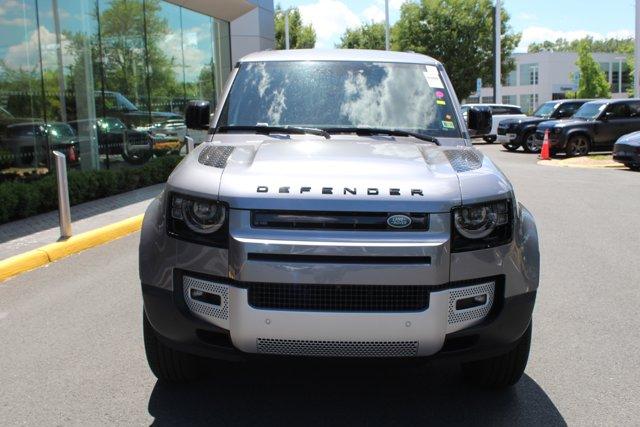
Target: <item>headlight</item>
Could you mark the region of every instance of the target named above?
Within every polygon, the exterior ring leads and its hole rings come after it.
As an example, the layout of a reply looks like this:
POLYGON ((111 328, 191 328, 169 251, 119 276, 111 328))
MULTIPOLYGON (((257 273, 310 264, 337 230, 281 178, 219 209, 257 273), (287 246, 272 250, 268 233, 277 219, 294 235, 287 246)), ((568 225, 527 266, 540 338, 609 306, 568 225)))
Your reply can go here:
POLYGON ((208 200, 177 194, 170 194, 168 214, 168 230, 171 235, 182 239, 215 246, 226 244, 228 232, 227 213, 227 207, 223 204, 217 201, 208 200))
POLYGON ((494 202, 465 206, 454 209, 452 217, 453 224, 452 243, 452 250, 456 252, 488 248, 508 243, 511 238, 512 220, 513 214, 510 200, 502 200, 494 202))

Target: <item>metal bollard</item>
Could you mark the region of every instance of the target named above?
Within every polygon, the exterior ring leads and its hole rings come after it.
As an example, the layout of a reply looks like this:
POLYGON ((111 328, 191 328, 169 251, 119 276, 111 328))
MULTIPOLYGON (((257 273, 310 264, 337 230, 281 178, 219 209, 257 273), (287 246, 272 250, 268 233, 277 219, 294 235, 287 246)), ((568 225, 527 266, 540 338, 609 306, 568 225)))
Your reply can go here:
POLYGON ((193 151, 195 146, 194 139, 188 136, 185 136, 187 147, 187 154, 189 154, 193 151))
POLYGON ((62 238, 67 238, 72 236, 72 231, 70 205, 69 196, 66 163, 66 158, 64 154, 58 151, 53 151, 53 155, 55 156, 59 206, 59 212, 60 234, 62 238))

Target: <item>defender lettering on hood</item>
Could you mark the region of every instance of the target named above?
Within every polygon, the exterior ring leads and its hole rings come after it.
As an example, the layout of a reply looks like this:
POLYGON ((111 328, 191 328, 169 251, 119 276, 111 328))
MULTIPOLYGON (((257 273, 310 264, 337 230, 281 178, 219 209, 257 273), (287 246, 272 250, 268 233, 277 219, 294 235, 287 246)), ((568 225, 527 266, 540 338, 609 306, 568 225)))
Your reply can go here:
MULTIPOLYGON (((390 188, 387 190, 382 190, 378 188, 368 188, 365 190, 361 189, 359 193, 357 187, 343 187, 341 191, 343 195, 352 195, 365 194, 369 196, 378 196, 382 194, 387 194, 391 196, 401 196, 409 193, 412 196, 424 196, 422 189, 416 189, 404 190, 397 188, 390 188)), ((288 186, 280 187, 270 190, 269 186, 257 186, 257 193, 266 193, 289 194, 299 191, 299 194, 310 193, 314 188, 306 186, 293 188, 288 186)), ((340 190, 333 187, 321 187, 321 194, 326 195, 330 195, 339 194, 340 190)))

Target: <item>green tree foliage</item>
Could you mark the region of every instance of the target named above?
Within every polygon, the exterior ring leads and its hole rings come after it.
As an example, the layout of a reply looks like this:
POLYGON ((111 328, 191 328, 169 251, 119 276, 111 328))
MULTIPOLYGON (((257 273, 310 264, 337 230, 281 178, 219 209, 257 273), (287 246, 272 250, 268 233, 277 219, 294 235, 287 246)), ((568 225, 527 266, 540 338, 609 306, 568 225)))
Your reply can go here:
POLYGON ((345 33, 341 36, 340 42, 338 46, 341 48, 356 49, 372 49, 385 50, 385 27, 383 23, 374 23, 372 22, 353 29, 347 29, 345 33))
POLYGON ((594 59, 591 53, 589 43, 583 42, 578 45, 578 59, 576 63, 580 73, 579 87, 575 95, 579 98, 610 98, 610 86, 605 75, 600 66, 594 59))
MULTIPOLYGON (((289 10, 289 37, 291 49, 297 49, 314 48, 316 40, 316 32, 311 25, 303 25, 300 13, 296 7, 289 10)), ((285 49, 286 45, 285 40, 285 25, 284 10, 277 4, 275 12, 275 25, 276 49, 285 49)))
POLYGON ((538 43, 532 43, 528 48, 528 53, 551 52, 577 52, 581 43, 586 43, 592 52, 617 53, 632 54, 634 50, 634 38, 620 39, 611 38, 602 40, 594 40, 591 36, 586 38, 571 41, 561 38, 554 41, 546 41, 538 43))
POLYGON ((111 0, 110 6, 101 13, 100 21, 104 60, 105 79, 108 89, 126 94, 136 105, 148 107, 146 73, 149 79, 152 99, 158 96, 175 96, 183 93, 174 73, 175 58, 170 58, 162 50, 159 43, 170 31, 168 21, 160 16, 161 8, 159 0, 135 0, 111 0), (145 47, 145 24, 147 37, 145 47))
MULTIPOLYGON (((491 81, 493 77, 493 16, 494 12, 492 0, 422 0, 418 3, 408 2, 402 5, 400 19, 393 27, 393 48, 402 51, 410 50, 429 55, 441 61, 445 66, 459 97, 463 99, 469 96, 475 89, 477 76, 484 81, 491 81)), ((504 78, 516 67, 512 54, 522 36, 512 32, 509 26, 509 15, 503 8, 501 31, 502 73, 504 78)))

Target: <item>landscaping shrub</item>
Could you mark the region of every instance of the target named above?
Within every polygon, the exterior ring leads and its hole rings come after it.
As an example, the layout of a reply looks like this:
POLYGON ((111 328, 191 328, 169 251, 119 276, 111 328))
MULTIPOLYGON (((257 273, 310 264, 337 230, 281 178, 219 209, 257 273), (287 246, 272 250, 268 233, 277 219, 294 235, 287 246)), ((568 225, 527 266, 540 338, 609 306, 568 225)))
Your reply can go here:
MULTIPOLYGON (((165 182, 170 174, 182 158, 178 156, 171 155, 152 159, 141 167, 112 170, 83 171, 71 170, 68 173, 70 204, 74 205, 155 184, 165 182)), ((55 174, 51 173, 41 178, 30 182, 10 181, 0 182, 0 223, 4 223, 14 220, 57 209, 58 204, 56 179, 55 174)))

